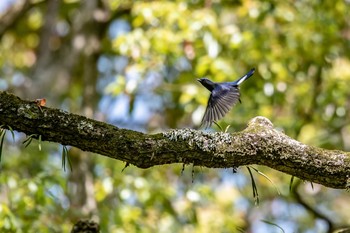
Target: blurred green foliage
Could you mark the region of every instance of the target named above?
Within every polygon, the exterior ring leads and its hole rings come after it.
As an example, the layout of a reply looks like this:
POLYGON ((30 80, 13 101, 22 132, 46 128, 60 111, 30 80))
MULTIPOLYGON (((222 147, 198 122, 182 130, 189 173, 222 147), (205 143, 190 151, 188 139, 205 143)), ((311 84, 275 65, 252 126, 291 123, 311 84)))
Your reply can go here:
MULTIPOLYGON (((108 31, 102 35, 98 57, 105 57, 112 65, 114 57, 125 58, 127 62, 120 68, 99 69, 98 78, 103 84, 95 83, 101 98, 95 98, 94 112, 100 111, 108 116, 116 106, 100 110, 97 104, 107 97, 116 98, 126 95, 129 108, 128 121, 140 108, 134 102, 145 97, 145 91, 157 97, 155 102, 149 101, 143 108, 159 106, 139 129, 149 132, 159 132, 168 128, 195 127, 199 125, 209 93, 195 79, 205 76, 218 82, 236 79, 255 66, 258 72, 241 87, 242 101, 219 123, 224 127, 231 125, 230 131, 242 130, 251 118, 261 115, 269 118, 278 129, 304 143, 325 148, 350 150, 350 124, 349 120, 350 98, 347 84, 350 80, 350 31, 349 2, 341 0, 329 1, 306 0, 300 1, 200 1, 125 1, 109 0, 96 2, 96 10, 90 17, 97 17, 103 6, 113 17, 105 21, 109 32, 118 29, 112 24, 118 20, 129 26, 112 37, 108 31)), ((69 232, 73 224, 81 218, 91 218, 99 221, 103 232, 280 232, 277 228, 260 221, 276 223, 288 232, 324 232, 327 228, 325 222, 311 213, 289 193, 290 177, 264 167, 258 168, 270 177, 281 191, 280 197, 271 183, 263 177, 255 174, 261 201, 259 207, 255 207, 248 173, 242 168, 235 174, 228 170, 212 170, 189 166, 182 172, 182 165, 157 167, 145 170, 129 167, 122 173, 123 163, 96 155, 90 170, 93 180, 92 190, 96 208, 90 212, 73 205, 68 192, 74 191, 74 183, 67 178, 75 173, 73 152, 73 171, 65 173, 61 167, 61 149, 50 143, 43 143, 40 152, 35 141, 26 149, 20 144, 24 139, 22 135, 16 133, 16 143, 8 133, 2 155, 0 179, 0 232, 69 232)), ((83 1, 60 1, 57 20, 50 30, 56 31, 49 39, 50 56, 56 58, 53 63, 59 68, 51 73, 50 86, 40 89, 39 97, 48 97, 48 102, 81 114, 85 114, 84 103, 92 103, 82 99, 90 81, 85 82, 87 63, 68 64, 75 51, 63 47, 70 44, 80 51, 81 33, 74 26, 79 23, 74 16, 84 13, 83 1), (71 78, 66 80, 57 74, 57 70, 68 73, 71 78)), ((0 37, 0 89, 12 91, 24 96, 29 85, 40 85, 31 74, 39 60, 48 1, 33 1, 30 6, 0 37)), ((299 185, 299 192, 316 210, 324 212, 339 225, 349 224, 349 195, 342 191, 330 189, 314 184, 314 189, 307 183, 299 185)), ((124 126, 133 128, 134 123, 130 122, 124 126)), ((87 52, 85 63, 91 55, 87 52)))

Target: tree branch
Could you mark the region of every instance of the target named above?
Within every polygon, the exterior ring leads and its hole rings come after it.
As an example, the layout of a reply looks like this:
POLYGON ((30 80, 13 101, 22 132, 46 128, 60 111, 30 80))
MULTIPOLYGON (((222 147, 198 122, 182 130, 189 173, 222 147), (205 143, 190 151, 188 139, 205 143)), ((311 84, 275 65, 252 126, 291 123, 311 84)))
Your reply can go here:
POLYGON ((34 134, 41 135, 41 140, 56 142, 65 145, 71 145, 85 151, 93 152, 129 163, 141 168, 147 168, 157 165, 176 163, 192 163, 196 166, 204 166, 210 168, 230 168, 253 164, 264 165, 291 175, 329 187, 343 189, 350 187, 350 153, 336 150, 328 150, 303 144, 274 129, 272 123, 264 117, 256 117, 251 120, 244 131, 233 133, 211 133, 189 129, 179 129, 157 134, 150 135, 130 130, 118 128, 114 126, 78 115, 69 113, 62 110, 45 107, 40 108, 32 101, 26 101, 6 92, 0 92, 0 125, 9 126, 13 129, 29 135, 34 134))
POLYGON ((0 15, 0 22, 1 20, 0 29, 0 40, 4 34, 7 30, 15 25, 18 21, 33 5, 29 0, 24 0, 13 4, 13 6, 6 10, 6 12, 2 15, 0 15))
POLYGON ((331 233, 335 230, 333 221, 328 217, 328 216, 317 209, 318 205, 312 205, 308 203, 304 200, 302 196, 298 191, 298 190, 301 185, 302 184, 300 180, 298 180, 291 191, 291 192, 293 196, 299 204, 303 206, 308 212, 314 215, 314 217, 324 220, 328 228, 327 233, 331 233))

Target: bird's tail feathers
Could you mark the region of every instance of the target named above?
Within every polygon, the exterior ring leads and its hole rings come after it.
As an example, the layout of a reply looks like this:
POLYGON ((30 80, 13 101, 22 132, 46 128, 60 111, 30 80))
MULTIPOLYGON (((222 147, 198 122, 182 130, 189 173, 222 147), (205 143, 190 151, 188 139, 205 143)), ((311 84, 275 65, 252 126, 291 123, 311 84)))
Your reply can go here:
POLYGON ((236 84, 239 85, 253 75, 255 71, 255 68, 252 69, 246 74, 236 81, 236 84))

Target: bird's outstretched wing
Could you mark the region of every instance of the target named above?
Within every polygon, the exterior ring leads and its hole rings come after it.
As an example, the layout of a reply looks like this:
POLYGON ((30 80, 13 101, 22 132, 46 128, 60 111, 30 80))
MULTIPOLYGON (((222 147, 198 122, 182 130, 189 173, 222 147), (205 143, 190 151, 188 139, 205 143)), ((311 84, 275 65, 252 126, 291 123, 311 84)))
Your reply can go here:
POLYGON ((240 96, 239 89, 237 85, 235 85, 230 88, 225 89, 213 90, 209 98, 206 110, 203 117, 201 125, 202 126, 206 128, 210 127, 213 122, 221 119, 239 100, 240 102, 240 96))

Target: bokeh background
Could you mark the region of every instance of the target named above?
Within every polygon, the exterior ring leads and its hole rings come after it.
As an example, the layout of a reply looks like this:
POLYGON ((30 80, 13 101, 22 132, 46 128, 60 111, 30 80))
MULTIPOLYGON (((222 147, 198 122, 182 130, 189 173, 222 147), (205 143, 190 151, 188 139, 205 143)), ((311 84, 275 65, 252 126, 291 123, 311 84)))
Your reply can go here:
MULTIPOLYGON (((319 0, 273 1, 244 0, 238 1, 216 0, 137 1, 99 0, 80 1, 76 0, 0 0, 0 90, 11 92, 25 99, 45 98, 48 106, 58 108, 123 127, 147 133, 158 133, 172 128, 197 127, 204 112, 209 92, 195 80, 202 76, 217 81, 233 81, 255 66, 257 72, 241 86, 242 104, 238 104, 219 124, 224 128, 230 124, 229 132, 242 130, 250 119, 259 115, 269 118, 279 130, 306 144, 331 149, 350 150, 350 122, 349 118, 350 100, 350 0, 323 1, 319 0)), ((289 189, 291 176, 260 166, 254 166, 269 177, 274 184, 253 171, 259 194, 259 206, 253 197, 250 177, 246 168, 239 168, 235 174, 230 170, 187 166, 182 173, 182 164, 160 166, 144 170, 131 166, 122 171, 125 163, 68 147, 73 170, 62 168, 62 145, 42 142, 40 151, 35 140, 26 148, 22 143, 27 135, 15 133, 15 141, 8 132, 3 148, 0 172, 0 232, 68 232, 79 219, 92 219, 100 223, 102 232, 201 232, 250 232, 254 233, 275 232, 329 232, 331 228, 350 225, 350 194, 342 190, 336 190, 294 179, 293 190, 289 189)), ((215 125, 210 131, 220 131, 215 125)))

